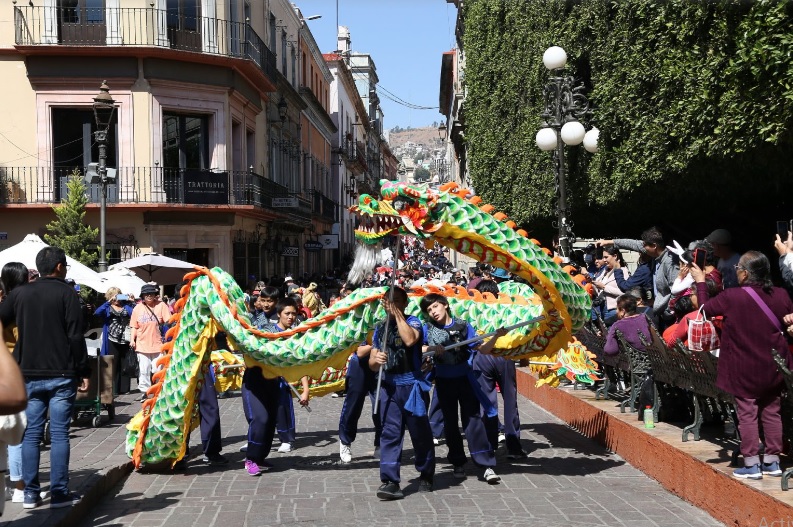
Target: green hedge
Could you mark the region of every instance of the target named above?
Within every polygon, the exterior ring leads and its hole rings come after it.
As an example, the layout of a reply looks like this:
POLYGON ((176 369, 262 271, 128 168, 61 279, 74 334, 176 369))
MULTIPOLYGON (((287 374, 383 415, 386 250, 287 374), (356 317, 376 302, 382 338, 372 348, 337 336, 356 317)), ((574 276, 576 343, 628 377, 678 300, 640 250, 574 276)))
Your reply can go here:
POLYGON ((792 118, 793 114, 793 8, 790 1, 642 1, 638 0, 542 1, 466 0, 464 7, 467 98, 465 102, 466 139, 470 148, 470 169, 475 188, 488 200, 523 224, 548 227, 555 205, 551 156, 535 147, 535 136, 541 121, 543 85, 549 74, 542 64, 542 54, 550 45, 560 45, 568 52, 568 69, 585 83, 600 133, 601 151, 593 156, 580 147, 567 148, 572 212, 579 235, 616 225, 628 214, 648 224, 683 199, 706 202, 686 219, 701 220, 758 206, 772 194, 778 201, 793 190, 792 118))

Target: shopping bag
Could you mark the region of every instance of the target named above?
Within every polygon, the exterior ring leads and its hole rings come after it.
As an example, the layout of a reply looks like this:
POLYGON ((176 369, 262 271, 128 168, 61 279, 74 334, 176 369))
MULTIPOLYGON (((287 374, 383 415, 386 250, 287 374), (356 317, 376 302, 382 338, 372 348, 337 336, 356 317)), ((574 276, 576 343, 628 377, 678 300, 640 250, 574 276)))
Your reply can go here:
POLYGON ((713 323, 707 319, 703 310, 702 305, 697 312, 696 317, 689 321, 687 345, 690 350, 695 351, 710 351, 719 348, 720 344, 719 338, 713 323))

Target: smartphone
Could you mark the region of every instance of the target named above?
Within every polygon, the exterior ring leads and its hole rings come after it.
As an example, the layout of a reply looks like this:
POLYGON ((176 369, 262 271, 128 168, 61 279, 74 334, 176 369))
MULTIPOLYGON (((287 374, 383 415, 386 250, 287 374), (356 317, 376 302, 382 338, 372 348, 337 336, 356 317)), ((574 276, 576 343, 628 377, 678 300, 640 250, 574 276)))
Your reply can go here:
POLYGON ((694 262, 700 269, 704 269, 705 265, 706 255, 706 251, 702 249, 695 249, 693 253, 694 262))
POLYGON ((776 232, 780 237, 782 241, 786 241, 788 236, 788 231, 791 230, 790 221, 781 220, 776 222, 776 232))
POLYGON ((116 296, 116 300, 120 302, 124 301, 128 301, 129 299, 128 295, 124 294, 119 294, 116 296))
POLYGON ((602 246, 597 246, 595 252, 595 256, 597 260, 599 260, 603 259, 604 255, 604 247, 602 246))

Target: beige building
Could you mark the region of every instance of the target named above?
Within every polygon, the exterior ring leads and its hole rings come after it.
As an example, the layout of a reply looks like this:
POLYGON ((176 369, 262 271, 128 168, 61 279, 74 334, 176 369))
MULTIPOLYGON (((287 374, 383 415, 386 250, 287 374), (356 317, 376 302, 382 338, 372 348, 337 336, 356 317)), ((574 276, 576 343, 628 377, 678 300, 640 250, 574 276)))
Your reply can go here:
MULTIPOLYGON (((76 169, 82 174, 98 158, 92 102, 105 78, 117 107, 107 140, 107 165, 116 176, 108 188, 107 235, 112 263, 151 250, 199 264, 225 268, 242 284, 265 276, 325 272, 334 259, 331 252, 315 254, 320 236, 330 233, 338 215, 329 184, 330 137, 335 131, 328 115, 329 69, 315 60, 320 56, 299 11, 286 0, 123 0, 73 0, 39 0, 33 5, 13 4, 0 9, 0 51, 5 93, 0 106, 4 118, 0 127, 0 248, 18 243, 28 232, 41 233, 54 216, 50 208, 64 197, 66 177, 76 169), (308 61, 320 71, 317 79, 304 79, 308 61)), ((88 222, 98 227, 100 186, 89 186, 88 222)))

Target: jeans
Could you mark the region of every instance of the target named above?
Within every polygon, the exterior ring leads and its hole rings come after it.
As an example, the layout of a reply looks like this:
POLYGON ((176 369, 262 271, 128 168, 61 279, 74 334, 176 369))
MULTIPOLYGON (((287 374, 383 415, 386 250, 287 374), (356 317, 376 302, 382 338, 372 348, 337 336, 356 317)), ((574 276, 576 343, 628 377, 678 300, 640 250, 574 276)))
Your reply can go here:
POLYGON ((25 493, 38 495, 40 491, 39 473, 40 453, 39 446, 43 436, 48 409, 49 411, 51 444, 50 461, 51 466, 50 477, 50 494, 68 494, 69 476, 68 472, 70 453, 69 430, 78 382, 76 378, 53 377, 47 378, 25 377, 28 400, 26 412, 28 423, 22 443, 22 473, 25 484, 25 493))
POLYGON ((22 445, 8 446, 8 463, 10 479, 13 483, 22 480, 22 445))

